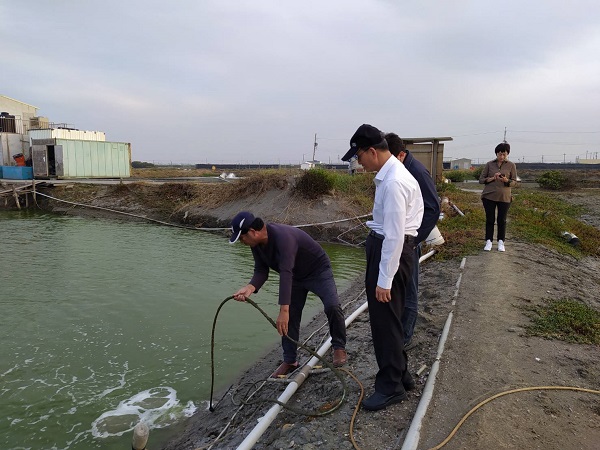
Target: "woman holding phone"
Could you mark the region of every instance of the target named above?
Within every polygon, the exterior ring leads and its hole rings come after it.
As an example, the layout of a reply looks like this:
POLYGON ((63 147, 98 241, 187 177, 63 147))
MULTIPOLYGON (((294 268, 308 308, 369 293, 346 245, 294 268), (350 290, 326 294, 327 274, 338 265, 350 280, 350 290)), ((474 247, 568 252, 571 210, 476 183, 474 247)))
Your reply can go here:
POLYGON ((494 232, 494 223, 497 222, 497 247, 498 251, 505 252, 506 222, 507 215, 512 199, 511 188, 516 185, 517 179, 516 165, 507 159, 510 152, 510 145, 505 141, 496 146, 495 151, 496 159, 488 162, 482 171, 478 182, 485 185, 481 196, 486 216, 485 238, 486 242, 484 247, 484 251, 491 251, 494 232))

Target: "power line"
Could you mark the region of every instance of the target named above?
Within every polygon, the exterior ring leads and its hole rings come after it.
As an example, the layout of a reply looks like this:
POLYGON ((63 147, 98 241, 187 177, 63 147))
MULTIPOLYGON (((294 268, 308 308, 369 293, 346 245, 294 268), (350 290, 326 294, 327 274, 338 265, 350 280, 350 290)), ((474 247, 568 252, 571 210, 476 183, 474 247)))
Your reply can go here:
POLYGON ((539 144, 542 145, 557 145, 574 146, 578 146, 585 145, 590 146, 599 145, 600 143, 600 142, 586 143, 561 142, 547 142, 549 141, 544 142, 524 140, 517 140, 513 139, 509 142, 514 143, 539 144))
POLYGON ((507 131, 515 133, 530 133, 551 134, 600 134, 600 131, 528 131, 512 130, 510 129, 507 131))
POLYGON ((469 134, 456 135, 452 134, 447 134, 448 136, 457 137, 461 137, 474 136, 490 134, 502 133, 502 129, 497 131, 480 132, 469 134))

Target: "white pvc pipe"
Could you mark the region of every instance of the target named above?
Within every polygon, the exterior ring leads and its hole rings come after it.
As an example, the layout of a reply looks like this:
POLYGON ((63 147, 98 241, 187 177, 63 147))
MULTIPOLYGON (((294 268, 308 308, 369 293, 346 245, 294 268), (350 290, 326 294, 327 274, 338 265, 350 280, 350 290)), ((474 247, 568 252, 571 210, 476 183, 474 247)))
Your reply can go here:
MULTIPOLYGON (((259 422, 237 448, 237 450, 251 449, 283 408, 280 404, 274 404, 260 420, 259 422)), ((299 374, 297 374, 277 400, 285 404, 292 396, 308 376, 310 371, 319 360, 315 355, 309 361, 302 369, 299 374)), ((346 327, 353 322, 356 317, 367 309, 369 303, 365 302, 345 320, 346 327)), ((319 349, 316 353, 322 357, 329 349, 331 345, 331 336, 319 349)))
POLYGON ((419 263, 421 263, 430 257, 434 255, 434 254, 438 251, 434 249, 424 255, 422 255, 419 259, 419 263))
MULTIPOLYGON (((435 361, 432 366, 418 406, 408 431, 401 450, 416 450, 418 446, 420 438, 420 432, 422 427, 423 419, 427 411, 430 402, 432 398, 436 379, 439 368, 440 362, 453 318, 453 311, 451 311, 448 316, 441 336, 435 361)), ((457 296, 462 277, 461 273, 457 282, 456 287, 455 297, 457 296)), ((466 263, 466 258, 462 259, 460 267, 461 272, 464 268, 466 263)))
POLYGON ((427 411, 430 402, 432 398, 437 374, 439 369, 440 361, 449 332, 453 317, 453 312, 449 312, 442 334, 438 348, 436 359, 432 366, 418 406, 408 431, 401 450, 416 450, 418 446, 420 438, 420 431, 422 427, 424 417, 427 411))

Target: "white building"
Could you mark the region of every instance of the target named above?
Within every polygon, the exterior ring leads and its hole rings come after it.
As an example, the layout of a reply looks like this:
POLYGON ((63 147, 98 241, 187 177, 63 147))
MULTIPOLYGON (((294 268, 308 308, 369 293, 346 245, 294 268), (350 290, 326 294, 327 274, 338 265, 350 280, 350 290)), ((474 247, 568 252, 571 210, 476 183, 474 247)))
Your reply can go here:
POLYGON ((49 122, 47 118, 37 116, 37 107, 0 94, 0 166, 32 166, 34 178, 121 178, 130 176, 131 156, 131 143, 107 142, 104 132, 79 130, 67 124, 49 122))
POLYGON ((13 156, 19 154, 24 154, 27 156, 30 144, 26 134, 30 127, 31 122, 41 118, 37 118, 37 107, 11 98, 0 94, 0 155, 1 153, 0 165, 14 165, 13 156))
POLYGON ((300 165, 300 169, 305 170, 309 170, 314 168, 321 164, 321 161, 313 160, 309 161, 305 161, 300 165))
POLYGON ((452 159, 450 162, 450 169, 453 170, 468 170, 471 168, 472 164, 472 159, 460 158, 458 159, 452 159))

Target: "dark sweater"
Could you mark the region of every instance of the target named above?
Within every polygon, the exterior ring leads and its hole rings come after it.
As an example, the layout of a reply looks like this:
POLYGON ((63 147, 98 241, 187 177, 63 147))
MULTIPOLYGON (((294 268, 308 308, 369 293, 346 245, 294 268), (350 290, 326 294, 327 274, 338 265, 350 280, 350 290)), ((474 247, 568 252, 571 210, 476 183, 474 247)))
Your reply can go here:
POLYGON ((287 225, 271 223, 266 225, 268 240, 266 245, 258 245, 252 248, 252 252, 255 261, 254 274, 250 282, 255 287, 257 292, 268 278, 269 270, 272 269, 280 274, 279 295, 279 305, 290 305, 292 284, 293 280, 303 280, 330 268, 331 266, 329 258, 321 246, 305 232, 297 228, 287 225))

